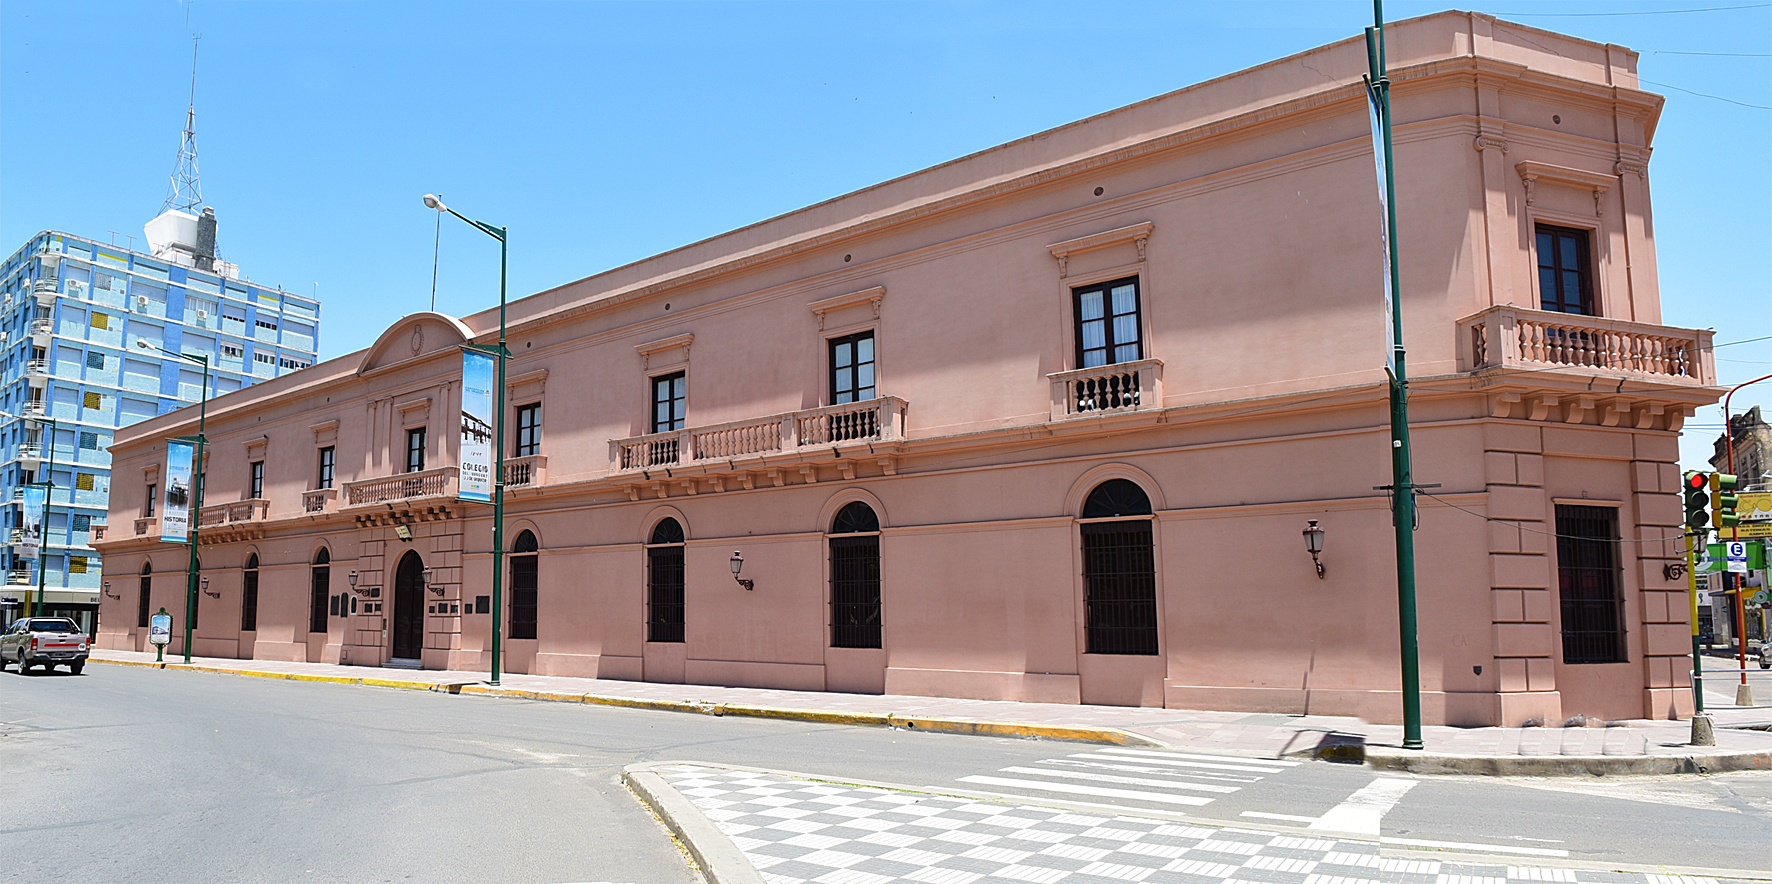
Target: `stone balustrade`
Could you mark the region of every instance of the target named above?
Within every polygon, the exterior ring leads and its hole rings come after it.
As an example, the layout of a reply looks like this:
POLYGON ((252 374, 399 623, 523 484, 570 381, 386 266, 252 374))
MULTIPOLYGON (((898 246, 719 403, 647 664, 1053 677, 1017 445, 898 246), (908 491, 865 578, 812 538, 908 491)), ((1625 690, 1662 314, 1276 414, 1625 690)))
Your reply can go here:
POLYGON ((677 465, 792 452, 802 448, 858 441, 891 441, 904 439, 904 415, 908 402, 894 397, 882 397, 858 402, 772 415, 755 419, 692 428, 613 441, 611 445, 612 472, 629 472, 677 465))
POLYGON ((1162 407, 1161 375, 1163 362, 1155 358, 1048 374, 1051 387, 1051 419, 1055 421, 1072 418, 1155 409, 1162 407))
POLYGON ((354 506, 397 502, 420 498, 453 496, 458 472, 456 466, 347 483, 343 487, 344 506, 354 506))
POLYGON ((1715 366, 1710 349, 1713 332, 1497 305, 1458 321, 1460 370, 1481 371, 1497 369, 1562 367, 1591 370, 1606 375, 1627 375, 1705 385, 1716 384, 1715 366))

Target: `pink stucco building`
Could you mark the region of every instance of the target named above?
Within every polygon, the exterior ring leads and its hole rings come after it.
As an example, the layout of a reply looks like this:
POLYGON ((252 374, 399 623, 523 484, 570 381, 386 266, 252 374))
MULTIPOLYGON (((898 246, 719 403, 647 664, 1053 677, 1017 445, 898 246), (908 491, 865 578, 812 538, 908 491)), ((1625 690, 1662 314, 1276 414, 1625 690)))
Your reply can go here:
MULTIPOLYGON (((1400 717, 1395 575, 1387 484, 1390 480, 1376 189, 1363 87, 1364 44, 1355 38, 1151 99, 511 302, 507 452, 506 669, 604 678, 1088 703, 1400 717), (1321 580, 1300 535, 1313 518, 1326 530, 1321 580), (737 549, 752 590, 738 585, 727 564, 737 549)), ((1635 53, 1466 13, 1440 13, 1387 28, 1395 102, 1402 287, 1417 481, 1442 485, 1424 504, 1417 533, 1424 710, 1428 723, 1515 724, 1531 716, 1665 717, 1689 712, 1687 596, 1662 569, 1681 555, 1676 441, 1684 418, 1718 397, 1707 331, 1662 326, 1647 173, 1661 97, 1638 89, 1635 53)), ((463 318, 416 312, 387 329, 373 347, 211 401, 197 654, 464 669, 488 668, 491 507, 455 499, 463 343, 496 340, 497 310, 463 318)), ((195 408, 121 430, 115 442, 100 646, 145 649, 147 610, 183 611, 185 547, 161 543, 148 497, 164 469, 167 437, 196 432, 195 408)))

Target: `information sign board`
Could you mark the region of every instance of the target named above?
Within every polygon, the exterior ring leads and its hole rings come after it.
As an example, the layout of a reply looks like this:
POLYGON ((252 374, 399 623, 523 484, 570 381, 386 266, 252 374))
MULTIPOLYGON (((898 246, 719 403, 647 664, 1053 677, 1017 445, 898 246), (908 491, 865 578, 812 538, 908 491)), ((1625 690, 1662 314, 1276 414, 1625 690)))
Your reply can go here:
POLYGON ((172 618, 169 614, 160 613, 150 617, 150 643, 159 646, 164 646, 170 643, 172 618))

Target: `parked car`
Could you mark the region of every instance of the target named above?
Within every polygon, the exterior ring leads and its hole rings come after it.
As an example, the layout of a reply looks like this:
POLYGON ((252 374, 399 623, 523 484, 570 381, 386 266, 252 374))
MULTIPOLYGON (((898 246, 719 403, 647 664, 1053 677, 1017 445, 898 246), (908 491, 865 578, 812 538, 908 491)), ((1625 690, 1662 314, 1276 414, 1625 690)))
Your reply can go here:
POLYGON ((1759 665, 1761 669, 1772 669, 1772 640, 1763 642, 1759 650, 1759 665))
POLYGON ((58 665, 67 665, 71 674, 80 675, 89 655, 89 639, 74 621, 59 617, 30 617, 15 621, 0 637, 0 672, 10 663, 17 663, 21 674, 27 673, 33 665, 51 670, 58 665))

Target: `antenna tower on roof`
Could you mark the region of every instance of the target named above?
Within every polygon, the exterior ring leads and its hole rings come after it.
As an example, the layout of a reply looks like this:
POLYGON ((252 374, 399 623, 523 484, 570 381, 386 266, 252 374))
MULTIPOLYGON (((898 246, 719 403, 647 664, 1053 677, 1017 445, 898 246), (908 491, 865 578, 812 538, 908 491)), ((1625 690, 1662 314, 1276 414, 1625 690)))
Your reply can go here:
POLYGON ((195 215, 199 213, 202 205, 194 127, 194 105, 197 52, 200 35, 193 35, 193 56, 190 101, 180 149, 171 178, 171 191, 161 209, 161 214, 171 209, 195 215))

